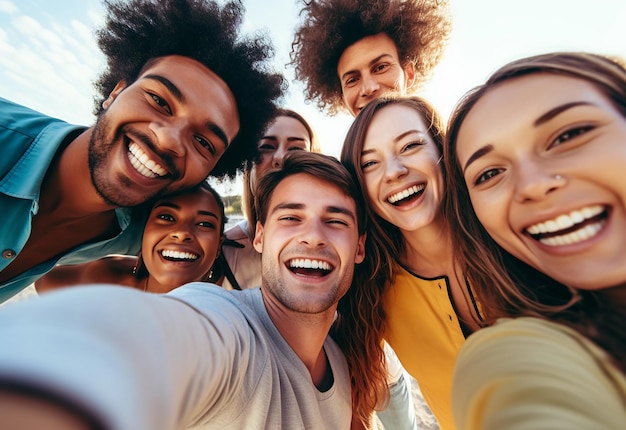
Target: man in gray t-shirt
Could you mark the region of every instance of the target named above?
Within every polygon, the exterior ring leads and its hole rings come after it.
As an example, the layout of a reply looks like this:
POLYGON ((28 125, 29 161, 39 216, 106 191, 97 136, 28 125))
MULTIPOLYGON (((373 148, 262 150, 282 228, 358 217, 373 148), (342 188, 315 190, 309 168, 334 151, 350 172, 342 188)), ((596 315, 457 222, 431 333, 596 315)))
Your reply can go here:
POLYGON ((297 151, 285 158, 282 167, 267 173, 259 181, 258 222, 253 246, 262 254, 262 287, 243 291, 227 291, 207 283, 190 283, 163 296, 111 285, 67 288, 6 309, 0 315, 0 413, 7 428, 57 428, 156 429, 202 428, 207 429, 350 429, 352 414, 351 386, 347 363, 341 351, 328 334, 335 317, 338 303, 352 285, 355 265, 363 261, 365 245, 362 196, 345 168, 334 157, 297 151))

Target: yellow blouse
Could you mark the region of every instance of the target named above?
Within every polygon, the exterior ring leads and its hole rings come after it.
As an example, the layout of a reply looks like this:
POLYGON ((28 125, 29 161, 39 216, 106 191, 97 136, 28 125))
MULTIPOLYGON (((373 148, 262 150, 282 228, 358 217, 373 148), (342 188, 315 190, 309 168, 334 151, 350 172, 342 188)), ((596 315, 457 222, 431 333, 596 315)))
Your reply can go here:
POLYGON ((452 375, 457 353, 466 340, 453 305, 447 277, 424 279, 399 266, 395 282, 387 288, 384 297, 384 306, 387 317, 387 324, 385 338, 396 353, 405 369, 417 380, 425 399, 439 423, 441 430, 455 429, 451 406, 451 397, 452 375))

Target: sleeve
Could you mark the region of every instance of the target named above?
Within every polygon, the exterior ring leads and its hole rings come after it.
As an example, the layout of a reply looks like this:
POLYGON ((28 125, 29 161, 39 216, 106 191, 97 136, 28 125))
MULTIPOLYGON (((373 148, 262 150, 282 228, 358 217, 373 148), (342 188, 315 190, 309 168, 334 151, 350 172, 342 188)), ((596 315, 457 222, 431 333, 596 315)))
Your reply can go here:
POLYGON ((592 346, 571 330, 553 323, 531 318, 519 318, 498 323, 471 335, 459 353, 454 375, 452 402, 456 424, 459 429, 508 430, 563 429, 612 429, 623 428, 626 421, 625 397, 615 380, 607 376, 606 363, 601 363, 602 353, 596 347, 598 354, 591 354, 592 346))
POLYGON ((248 367, 250 339, 243 339, 251 334, 236 301, 211 291, 220 287, 197 288, 190 300, 216 301, 214 306, 204 304, 204 309, 211 308, 211 315, 202 314, 186 303, 171 297, 145 293, 120 286, 88 286, 55 291, 28 303, 18 303, 0 312, 0 386, 21 387, 68 404, 91 417, 106 429, 142 430, 184 428, 199 418, 210 419, 210 409, 237 391, 241 370, 248 367))

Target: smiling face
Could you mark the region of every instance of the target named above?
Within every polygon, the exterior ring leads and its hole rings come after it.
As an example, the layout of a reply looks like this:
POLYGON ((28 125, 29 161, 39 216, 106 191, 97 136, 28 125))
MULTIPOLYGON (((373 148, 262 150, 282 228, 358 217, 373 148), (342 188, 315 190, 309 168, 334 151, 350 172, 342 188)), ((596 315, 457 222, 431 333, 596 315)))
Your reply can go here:
POLYGON ((290 151, 300 150, 311 151, 311 138, 305 126, 298 120, 294 118, 286 116, 278 116, 266 130, 259 142, 260 161, 253 166, 252 173, 252 183, 256 183, 256 179, 270 168, 279 167, 282 163, 283 157, 290 151))
POLYGON ((415 77, 414 67, 410 63, 403 68, 399 59, 396 45, 390 37, 385 32, 363 38, 346 48, 340 57, 337 67, 337 73, 341 83, 343 103, 353 117, 370 101, 392 92, 401 95, 406 94, 406 90, 413 85, 415 77))
POLYGON ((564 284, 581 289, 597 289, 626 283, 626 187, 623 176, 626 165, 626 120, 606 96, 590 83, 580 79, 544 73, 538 73, 504 82, 493 88, 481 98, 469 112, 459 130, 456 152, 477 217, 494 240, 511 254, 564 284))
POLYGON ((155 282, 160 286, 159 292, 166 292, 185 283, 202 280, 212 267, 221 244, 221 229, 222 217, 219 205, 211 192, 203 188, 195 188, 194 190, 159 200, 152 209, 145 228, 142 243, 142 257, 150 276, 150 290, 155 291, 155 282))
POLYGON ((366 134, 361 155, 361 167, 365 180, 366 189, 369 201, 377 215, 394 225, 404 232, 411 232, 432 224, 439 216, 444 184, 443 176, 439 162, 441 156, 419 112, 407 105, 393 104, 382 108, 374 115, 366 134))
POLYGON ((347 291, 352 281, 355 263, 363 262, 365 236, 358 233, 355 201, 338 187, 324 180, 308 174, 298 173, 283 179, 272 192, 268 206, 268 212, 264 225, 258 222, 254 245, 256 250, 262 253, 262 287, 268 307, 283 309, 299 313, 315 314, 334 311, 339 300, 347 291))
POLYGON ((239 130, 239 119, 234 97, 227 85, 213 72, 193 59, 179 56, 165 56, 151 63, 131 85, 119 84, 104 103, 104 112, 100 115, 94 128, 89 147, 89 162, 93 183, 100 196, 109 204, 116 206, 135 206, 155 196, 194 186, 206 178, 239 130))

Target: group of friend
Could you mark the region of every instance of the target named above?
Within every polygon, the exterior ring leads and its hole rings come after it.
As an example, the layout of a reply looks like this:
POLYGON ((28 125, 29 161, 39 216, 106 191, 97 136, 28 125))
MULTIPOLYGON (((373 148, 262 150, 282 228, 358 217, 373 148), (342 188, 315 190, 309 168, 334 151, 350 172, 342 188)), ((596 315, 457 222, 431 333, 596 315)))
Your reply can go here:
POLYGON ((519 59, 504 65, 460 100, 446 124, 427 100, 412 95, 439 61, 451 27, 446 1, 329 0, 305 2, 293 43, 292 64, 305 86, 305 97, 331 114, 343 109, 356 117, 345 137, 340 159, 321 154, 313 129, 299 113, 277 106, 286 85, 282 76, 269 70, 271 44, 260 36, 245 38, 240 32, 242 4, 184 0, 107 2, 107 20, 96 36, 109 62, 97 84, 96 123, 91 127, 74 126, 0 98, 0 139, 6 154, 0 162, 0 200, 6 220, 1 241, 0 300, 6 300, 33 282, 42 297, 0 310, 0 415, 10 428, 115 429, 241 428, 372 429, 374 412, 387 429, 418 428, 408 375, 414 378, 440 429, 622 428, 626 422, 626 254, 621 227, 626 225, 626 187, 620 175, 626 164, 626 67, 621 59, 590 53, 556 52, 519 59), (239 168, 244 170, 244 221, 226 231, 224 205, 218 193, 204 181, 208 175, 232 177, 239 168))

